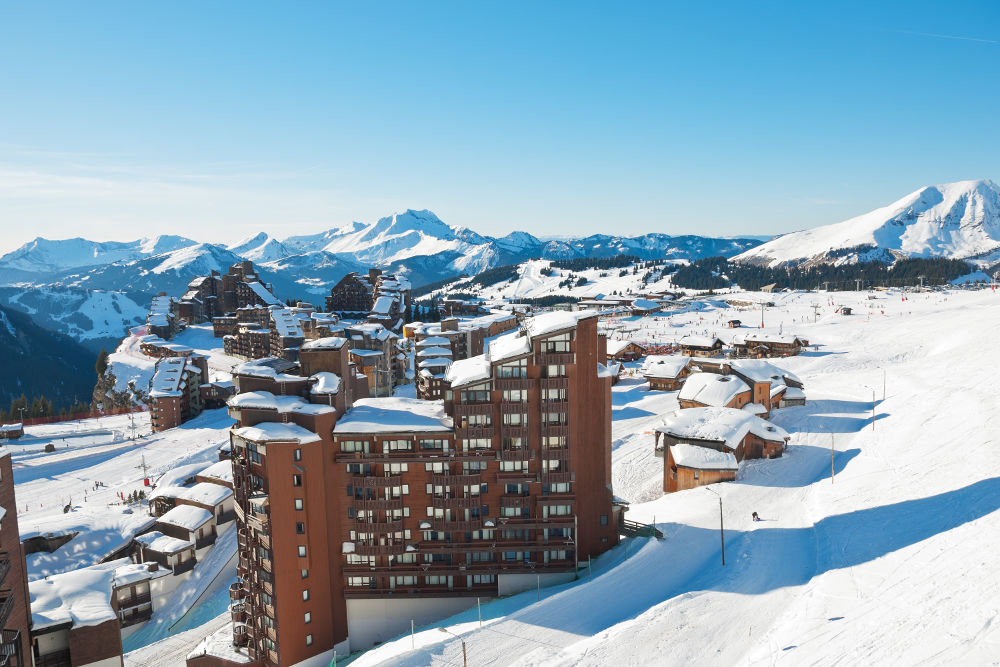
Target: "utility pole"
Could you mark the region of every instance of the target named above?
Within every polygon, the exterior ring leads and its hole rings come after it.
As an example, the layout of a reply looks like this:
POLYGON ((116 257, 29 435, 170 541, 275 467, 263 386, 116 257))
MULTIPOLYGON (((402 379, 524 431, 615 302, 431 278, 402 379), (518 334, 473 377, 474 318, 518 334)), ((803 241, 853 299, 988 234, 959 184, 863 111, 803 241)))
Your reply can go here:
POLYGON ((921 275, 920 277, 919 275, 920 285, 921 289, 923 289, 924 285, 925 276, 921 275))
POLYGON ((818 304, 813 304, 812 307, 814 311, 814 322, 815 324, 818 320, 818 314, 820 307, 818 304))
POLYGON ((725 551, 724 534, 723 511, 723 505, 721 495, 712 489, 706 486, 705 488, 717 496, 719 500, 720 520, 720 533, 721 549, 722 565, 725 566, 725 551))
POLYGON ((824 287, 824 291, 829 292, 829 287, 828 289, 829 281, 824 281, 823 283, 824 287))

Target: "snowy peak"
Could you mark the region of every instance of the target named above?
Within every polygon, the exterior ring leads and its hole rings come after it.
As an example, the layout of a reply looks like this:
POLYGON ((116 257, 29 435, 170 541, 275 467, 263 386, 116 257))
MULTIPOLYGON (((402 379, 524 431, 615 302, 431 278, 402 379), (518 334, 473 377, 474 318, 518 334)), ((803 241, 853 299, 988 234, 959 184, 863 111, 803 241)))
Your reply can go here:
POLYGON ((257 262, 265 262, 272 261, 286 257, 290 254, 284 245, 263 231, 228 247, 231 252, 245 259, 257 262))
POLYGON ((775 266, 788 263, 819 262, 854 262, 874 258, 889 258, 893 256, 938 257, 992 261, 1000 254, 1000 187, 989 179, 964 181, 924 187, 886 206, 839 223, 783 235, 737 256, 736 260, 775 266))
POLYGON ((131 261, 193 245, 195 241, 177 236, 160 236, 129 242, 97 242, 79 238, 52 240, 39 237, 19 248, 0 257, 0 269, 5 268, 35 273, 46 273, 82 267, 97 266, 120 261, 131 261))

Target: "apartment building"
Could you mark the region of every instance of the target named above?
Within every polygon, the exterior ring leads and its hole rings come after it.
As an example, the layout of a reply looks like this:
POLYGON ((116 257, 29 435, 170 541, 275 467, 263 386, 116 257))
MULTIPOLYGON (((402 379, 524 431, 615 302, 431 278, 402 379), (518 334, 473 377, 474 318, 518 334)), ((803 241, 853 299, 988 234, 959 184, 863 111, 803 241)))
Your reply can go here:
POLYGON ((31 666, 31 640, 29 632, 30 605, 25 557, 21 546, 10 451, 4 447, 0 447, 0 664, 15 667, 31 666))
POLYGON ((161 358, 156 364, 154 373, 150 381, 149 391, 151 427, 154 432, 163 431, 178 426, 182 423, 199 415, 203 409, 203 393, 200 386, 208 381, 208 371, 207 360, 199 355, 161 358))
MULTIPOLYGON (((234 379, 241 392, 228 402, 236 424, 230 432, 239 545, 238 583, 231 590, 235 643, 260 665, 327 664, 335 649, 340 656, 390 638, 411 626, 434 621, 475 605, 474 601, 574 579, 580 563, 617 544, 619 512, 611 491, 611 376, 602 365, 606 352, 595 313, 554 313, 529 321, 523 330, 491 341, 486 353, 451 365, 444 401, 365 397, 367 386, 352 366, 346 339, 323 339, 303 344, 298 367, 277 361, 238 367, 234 379)), ((225 660, 200 656, 198 664, 230 664, 225 660)))
POLYGON ((272 285, 262 282, 251 261, 243 261, 230 266, 225 275, 213 270, 209 275, 196 277, 188 284, 188 288, 182 297, 175 303, 174 310, 179 320, 189 323, 212 321, 216 318, 226 316, 245 306, 282 306, 281 302, 274 296, 272 285))

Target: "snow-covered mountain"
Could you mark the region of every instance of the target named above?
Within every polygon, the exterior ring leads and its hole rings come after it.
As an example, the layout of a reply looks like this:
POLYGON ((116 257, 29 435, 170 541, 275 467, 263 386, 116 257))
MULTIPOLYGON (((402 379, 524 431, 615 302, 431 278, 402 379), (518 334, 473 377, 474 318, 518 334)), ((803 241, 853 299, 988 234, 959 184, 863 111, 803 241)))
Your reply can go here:
POLYGON ((735 260, 774 266, 810 262, 846 263, 870 260, 890 261, 897 256, 967 259, 988 265, 1000 258, 1000 186, 989 180, 971 180, 924 187, 886 206, 839 223, 782 235, 736 256, 735 260))
POLYGON ((268 262, 286 257, 291 254, 282 243, 263 232, 226 247, 232 252, 244 258, 256 262, 268 262))
POLYGON ((80 238, 61 240, 50 240, 39 237, 14 251, 0 257, 0 267, 32 273, 50 273, 74 268, 101 265, 123 261, 132 261, 168 252, 194 244, 192 240, 178 236, 163 235, 130 242, 95 242, 80 238))

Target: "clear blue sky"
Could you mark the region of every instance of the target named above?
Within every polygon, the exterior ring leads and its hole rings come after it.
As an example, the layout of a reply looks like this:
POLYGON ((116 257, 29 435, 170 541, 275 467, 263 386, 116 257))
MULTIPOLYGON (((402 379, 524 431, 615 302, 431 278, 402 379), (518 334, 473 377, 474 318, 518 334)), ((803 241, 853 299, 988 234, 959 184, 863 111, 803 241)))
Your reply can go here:
POLYGON ((35 236, 122 239, 172 232, 212 241, 233 239, 263 230, 279 237, 377 218, 403 208, 430 208, 447 222, 496 235, 520 228, 539 235, 618 233, 770 234, 837 221, 891 201, 923 185, 972 178, 1000 178, 1000 2, 792 3, 322 2, 92 2, 2 3, 0 17, 0 250, 8 250, 35 236))

